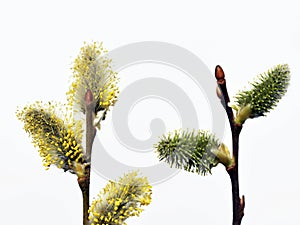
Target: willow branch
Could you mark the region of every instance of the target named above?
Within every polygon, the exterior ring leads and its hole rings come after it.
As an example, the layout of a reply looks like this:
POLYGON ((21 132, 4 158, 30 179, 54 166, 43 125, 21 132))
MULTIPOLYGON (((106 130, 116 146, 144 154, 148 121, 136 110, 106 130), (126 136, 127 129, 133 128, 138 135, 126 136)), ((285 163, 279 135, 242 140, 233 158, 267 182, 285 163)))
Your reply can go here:
POLYGON ((238 156, 239 152, 239 136, 242 129, 242 125, 236 124, 234 121, 234 116, 232 108, 227 105, 230 101, 226 85, 225 75, 223 70, 220 66, 216 66, 215 72, 215 76, 217 80, 219 91, 218 95, 220 98, 222 104, 225 109, 230 125, 232 135, 233 157, 235 163, 230 167, 226 169, 229 175, 231 180, 232 190, 233 214, 233 220, 232 225, 240 225, 244 214, 245 200, 243 195, 240 199, 239 190, 239 179, 238 168, 239 160, 238 156))
POLYGON ((93 124, 94 118, 94 108, 93 97, 92 93, 89 89, 86 93, 85 98, 86 110, 85 108, 86 120, 86 156, 88 164, 85 168, 85 172, 83 177, 79 178, 78 179, 78 183, 82 192, 83 202, 83 225, 88 225, 89 223, 88 217, 89 201, 89 197, 90 175, 91 157, 92 151, 92 147, 93 143, 96 133, 96 129, 93 124))
POLYGON ((90 172, 88 167, 86 170, 86 176, 80 178, 78 178, 78 183, 82 192, 83 202, 83 225, 88 225, 89 223, 88 218, 89 200, 89 187, 90 181, 89 176, 87 176, 90 172))
POLYGON ((93 95, 91 91, 89 90, 88 89, 85 96, 86 110, 85 108, 86 118, 86 155, 88 162, 91 162, 92 147, 93 143, 96 133, 96 128, 95 128, 93 123, 94 119, 94 112, 95 106, 93 102, 93 95))

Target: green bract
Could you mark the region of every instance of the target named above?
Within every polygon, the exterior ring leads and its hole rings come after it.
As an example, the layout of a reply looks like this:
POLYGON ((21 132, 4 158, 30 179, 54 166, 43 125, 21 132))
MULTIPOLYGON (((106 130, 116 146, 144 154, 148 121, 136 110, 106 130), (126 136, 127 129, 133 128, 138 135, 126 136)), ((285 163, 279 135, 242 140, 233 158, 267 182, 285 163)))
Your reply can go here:
POLYGON ((235 97, 237 106, 236 111, 237 109, 236 123, 241 124, 248 118, 253 118, 263 116, 274 108, 285 93, 289 84, 290 78, 290 72, 289 68, 287 64, 278 65, 272 69, 265 73, 259 75, 257 81, 252 82, 252 89, 247 91, 240 91, 235 97))
POLYGON ((172 166, 191 172, 195 172, 204 175, 211 173, 211 169, 217 165, 220 162, 213 152, 219 149, 220 144, 218 140, 211 134, 206 131, 184 131, 180 130, 163 136, 157 145, 155 146, 157 150, 160 160, 164 160, 172 166))

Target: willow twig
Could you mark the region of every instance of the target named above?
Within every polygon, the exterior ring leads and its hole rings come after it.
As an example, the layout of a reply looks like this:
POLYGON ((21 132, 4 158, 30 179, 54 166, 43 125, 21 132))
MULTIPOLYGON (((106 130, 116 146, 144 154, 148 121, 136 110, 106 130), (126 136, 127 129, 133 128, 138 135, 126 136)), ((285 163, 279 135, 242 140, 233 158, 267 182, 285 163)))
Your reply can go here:
POLYGON ((245 200, 244 195, 240 199, 239 190, 239 181, 238 168, 239 160, 238 156, 239 152, 239 136, 242 129, 242 125, 234 123, 234 116, 232 108, 228 104, 230 101, 226 85, 225 75, 223 70, 220 66, 216 66, 215 72, 215 76, 217 80, 219 90, 220 90, 221 94, 220 98, 223 106, 224 106, 230 125, 232 136, 232 143, 233 151, 232 149, 234 164, 226 169, 230 177, 232 186, 232 192, 233 212, 233 216, 232 225, 240 225, 244 214, 245 200))
POLYGON ((83 225, 88 225, 89 223, 88 217, 89 203, 89 197, 90 175, 91 161, 92 147, 93 143, 96 133, 96 129, 93 124, 94 116, 94 110, 93 95, 91 91, 87 90, 85 97, 85 101, 86 107, 85 111, 86 117, 86 156, 88 164, 85 168, 85 170, 84 177, 80 178, 78 178, 78 183, 82 192, 83 200, 83 225))

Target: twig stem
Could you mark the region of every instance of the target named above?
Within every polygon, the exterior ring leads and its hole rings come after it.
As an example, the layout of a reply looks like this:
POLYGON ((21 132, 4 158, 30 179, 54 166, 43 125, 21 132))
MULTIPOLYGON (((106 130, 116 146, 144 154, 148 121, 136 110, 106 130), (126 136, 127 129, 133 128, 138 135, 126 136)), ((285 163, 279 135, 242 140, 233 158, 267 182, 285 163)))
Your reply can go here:
POLYGON ((85 176, 81 178, 78 178, 78 183, 82 192, 83 204, 83 225, 88 225, 88 218, 89 200, 89 187, 90 181, 88 173, 89 174, 90 174, 89 167, 85 172, 85 176))
POLYGON ((88 225, 89 223, 88 217, 89 201, 89 195, 90 177, 91 159, 93 142, 96 134, 96 129, 93 124, 94 116, 94 111, 93 96, 91 91, 87 90, 85 97, 85 101, 86 107, 85 106, 86 122, 86 151, 87 165, 85 168, 85 172, 83 177, 79 178, 78 179, 78 183, 82 192, 83 202, 83 225, 88 225))
POLYGON ((244 195, 240 199, 239 190, 239 179, 238 168, 239 160, 238 156, 239 152, 239 136, 242 129, 242 125, 236 124, 234 121, 234 116, 232 108, 227 105, 230 101, 226 85, 225 75, 223 70, 220 66, 216 66, 215 72, 215 76, 221 93, 221 101, 224 108, 227 114, 230 125, 232 136, 232 145, 233 149, 232 154, 233 152, 234 165, 226 169, 230 177, 232 186, 232 194, 233 214, 233 218, 232 225, 240 225, 244 214, 245 200, 244 195))

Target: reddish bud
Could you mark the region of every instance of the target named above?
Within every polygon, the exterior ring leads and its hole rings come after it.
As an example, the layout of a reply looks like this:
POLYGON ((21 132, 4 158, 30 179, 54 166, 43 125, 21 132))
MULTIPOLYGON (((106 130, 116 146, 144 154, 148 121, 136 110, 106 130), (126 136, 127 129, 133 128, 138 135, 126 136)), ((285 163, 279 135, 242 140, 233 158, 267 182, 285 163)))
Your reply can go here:
POLYGON ((219 81, 223 81, 225 77, 225 75, 223 69, 222 70, 221 66, 217 65, 215 69, 215 76, 218 82, 219 81))
POLYGON ((85 101, 87 105, 91 104, 93 101, 93 95, 91 91, 92 90, 87 90, 86 94, 85 95, 85 101))

